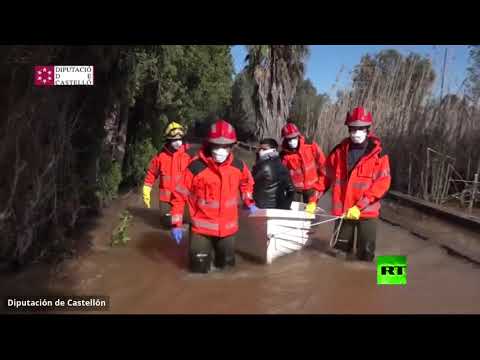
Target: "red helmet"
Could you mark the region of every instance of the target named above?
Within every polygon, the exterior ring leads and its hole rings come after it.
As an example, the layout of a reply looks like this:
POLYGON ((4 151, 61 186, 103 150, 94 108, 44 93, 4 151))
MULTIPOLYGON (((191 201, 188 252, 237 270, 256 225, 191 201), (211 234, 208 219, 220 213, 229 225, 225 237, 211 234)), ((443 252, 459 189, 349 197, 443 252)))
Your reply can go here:
POLYGON ((292 123, 287 123, 282 129, 282 137, 285 138, 289 139, 290 138, 294 138, 300 136, 300 132, 296 125, 292 123))
POLYGON ((213 125, 212 123, 208 136, 208 142, 221 145, 229 144, 233 144, 237 142, 236 132, 232 125, 222 119, 218 119, 213 125))
POLYGON ((358 108, 354 108, 351 112, 347 114, 346 118, 345 125, 350 126, 371 126, 373 121, 371 113, 366 111, 363 107, 356 107, 358 108))

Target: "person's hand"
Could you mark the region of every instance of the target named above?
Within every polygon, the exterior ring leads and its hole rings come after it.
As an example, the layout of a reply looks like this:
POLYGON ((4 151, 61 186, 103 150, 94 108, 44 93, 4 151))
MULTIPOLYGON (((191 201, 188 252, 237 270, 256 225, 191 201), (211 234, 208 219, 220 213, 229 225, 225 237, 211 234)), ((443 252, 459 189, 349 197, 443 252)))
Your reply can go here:
POLYGON ((151 207, 151 193, 152 187, 145 185, 143 187, 143 200, 146 207, 149 208, 151 207))
POLYGON ((349 220, 359 220, 360 218, 361 211, 360 210, 357 206, 352 206, 347 212, 345 218, 349 220))
POLYGON ((179 227, 174 227, 176 228, 172 228, 171 233, 172 238, 176 241, 177 245, 179 245, 183 237, 183 229, 179 227))
POLYGON ((312 214, 314 214, 316 210, 317 206, 316 202, 311 202, 309 203, 308 203, 305 209, 306 212, 312 214))
POLYGON ((249 215, 251 215, 255 214, 258 210, 258 209, 255 205, 251 205, 250 207, 249 205, 249 215))

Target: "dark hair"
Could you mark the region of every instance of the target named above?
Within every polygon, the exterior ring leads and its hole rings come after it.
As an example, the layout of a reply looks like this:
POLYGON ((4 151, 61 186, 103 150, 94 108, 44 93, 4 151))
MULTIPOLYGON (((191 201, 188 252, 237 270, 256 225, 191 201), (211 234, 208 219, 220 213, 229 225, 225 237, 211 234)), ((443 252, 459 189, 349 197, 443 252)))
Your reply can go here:
POLYGON ((276 140, 272 138, 265 138, 260 141, 260 145, 269 145, 271 148, 278 149, 278 144, 276 140))

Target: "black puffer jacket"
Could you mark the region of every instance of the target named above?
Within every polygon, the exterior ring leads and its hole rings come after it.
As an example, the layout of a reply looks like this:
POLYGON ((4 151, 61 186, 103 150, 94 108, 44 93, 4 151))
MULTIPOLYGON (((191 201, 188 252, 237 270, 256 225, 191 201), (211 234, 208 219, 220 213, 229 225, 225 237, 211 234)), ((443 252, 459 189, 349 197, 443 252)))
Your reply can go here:
POLYGON ((277 153, 264 160, 259 160, 253 168, 252 173, 255 183, 253 196, 257 207, 264 208, 290 209, 291 203, 295 193, 295 189, 291 181, 289 173, 282 163, 277 153))

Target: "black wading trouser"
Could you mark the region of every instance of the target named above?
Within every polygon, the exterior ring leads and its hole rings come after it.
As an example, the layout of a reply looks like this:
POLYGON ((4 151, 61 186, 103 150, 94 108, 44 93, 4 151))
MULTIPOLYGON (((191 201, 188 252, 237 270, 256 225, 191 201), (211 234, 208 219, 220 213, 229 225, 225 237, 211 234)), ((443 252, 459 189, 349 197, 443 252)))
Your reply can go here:
MULTIPOLYGON (((159 207, 161 214, 161 220, 160 220, 163 227, 165 227, 169 229, 171 228, 171 209, 172 207, 170 203, 168 202, 159 201, 159 207)), ((190 223, 190 219, 189 215, 188 206, 184 206, 183 222, 189 224, 190 223)))
MULTIPOLYGON (((373 261, 375 254, 376 242, 377 224, 378 220, 374 217, 373 219, 353 220, 348 220, 344 219, 338 236, 338 239, 334 247, 335 249, 340 250, 348 254, 352 252, 353 248, 355 232, 357 232, 357 242, 356 255, 359 260, 368 261, 373 261)), ((340 220, 337 220, 335 224, 335 231, 337 231, 340 224, 340 220)))
POLYGON ((171 214, 170 216, 171 207, 170 203, 161 201, 159 201, 159 207, 161 214, 161 223, 163 227, 165 227, 170 228, 171 226, 171 214))
POLYGON ((215 267, 223 269, 228 266, 235 266, 235 235, 221 238, 221 237, 206 236, 201 234, 195 233, 190 230, 189 259, 189 267, 191 272, 198 273, 208 273, 211 267, 212 259, 215 267))

